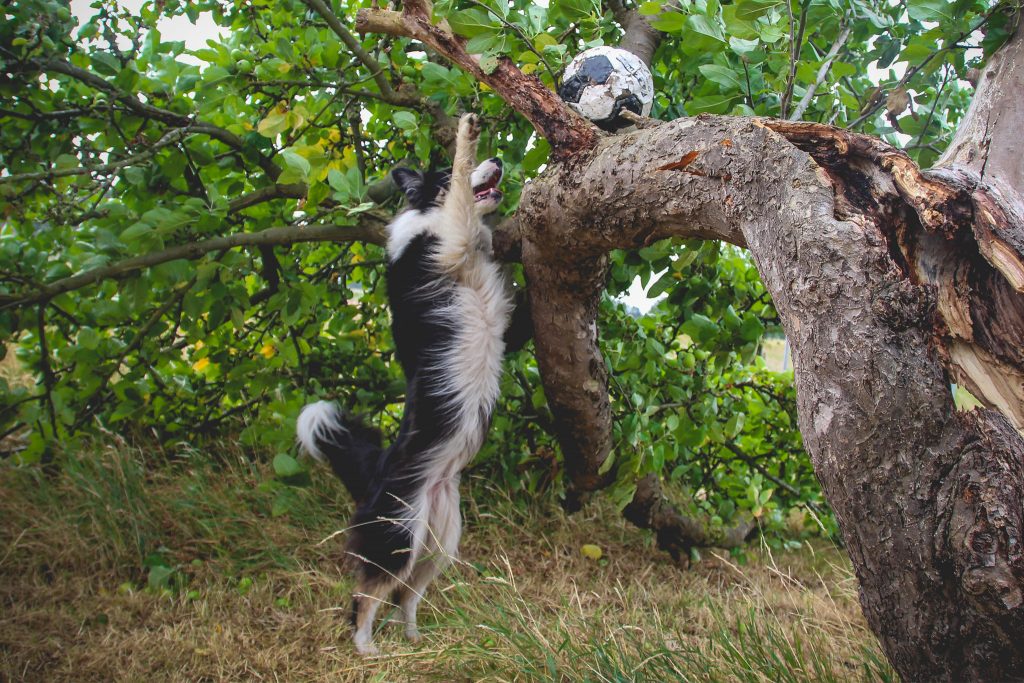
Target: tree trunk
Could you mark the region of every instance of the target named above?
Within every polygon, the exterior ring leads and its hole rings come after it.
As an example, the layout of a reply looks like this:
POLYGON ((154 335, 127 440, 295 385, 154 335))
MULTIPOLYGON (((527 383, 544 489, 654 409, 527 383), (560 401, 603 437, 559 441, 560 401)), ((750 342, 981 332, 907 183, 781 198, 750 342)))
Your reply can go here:
MULTIPOLYGON (((861 584, 862 605, 890 660, 906 680, 1000 680, 1024 676, 1024 562, 1021 534, 1024 522, 1024 443, 1004 415, 992 410, 958 414, 951 398, 941 339, 946 326, 932 284, 914 279, 921 250, 903 252, 911 237, 930 234, 915 207, 928 195, 931 221, 947 225, 959 244, 973 237, 971 194, 921 175, 903 155, 872 139, 833 130, 832 139, 817 130, 815 140, 832 140, 818 147, 806 144, 806 125, 701 116, 603 141, 585 163, 555 167, 524 190, 519 216, 527 272, 585 273, 594 259, 612 248, 635 248, 669 236, 718 238, 749 247, 783 320, 794 350, 800 427, 828 500, 836 512, 861 584), (817 160, 769 129, 769 124, 816 153, 817 160), (697 159, 680 169, 672 166, 694 151, 697 159)), ((583 390, 563 378, 603 365, 594 340, 556 358, 559 374, 542 374, 551 405, 573 404, 574 429, 588 449, 574 476, 582 487, 594 481, 611 444, 599 440, 610 429, 606 391, 583 390)), ((992 279, 1000 273, 977 255, 977 245, 947 265, 992 279)), ((546 339, 545 320, 536 318, 540 356, 548 344, 566 340, 563 330, 546 339)), ((1010 310, 1024 312, 1024 297, 1010 289, 1010 310)), ((1007 346, 1016 342, 982 321, 980 326, 1007 346)))
MULTIPOLYGON (((559 131, 557 105, 546 94, 535 102, 514 66, 488 81, 515 109, 527 115, 558 152, 556 163, 523 190, 516 227, 531 293, 540 368, 547 398, 560 422, 559 434, 573 491, 584 492, 604 487, 611 442, 606 369, 597 344, 596 310, 609 249, 640 247, 666 237, 703 237, 749 247, 794 349, 800 430, 828 500, 837 516, 859 579, 864 612, 894 667, 906 681, 1024 680, 1024 442, 1017 430, 1024 426, 1024 219, 1020 142, 1024 28, 983 73, 977 100, 953 145, 936 170, 922 174, 905 155, 875 139, 816 124, 703 116, 613 137, 593 137, 574 117, 559 131), (969 413, 956 412, 949 386, 951 378, 968 385, 988 407, 969 413)), ((641 481, 645 496, 627 508, 629 517, 672 537, 686 526, 658 502, 656 480, 641 481)), ((471 73, 480 71, 455 38, 434 26, 428 43, 471 73)), ((426 29, 408 9, 386 32, 422 36, 426 29)))

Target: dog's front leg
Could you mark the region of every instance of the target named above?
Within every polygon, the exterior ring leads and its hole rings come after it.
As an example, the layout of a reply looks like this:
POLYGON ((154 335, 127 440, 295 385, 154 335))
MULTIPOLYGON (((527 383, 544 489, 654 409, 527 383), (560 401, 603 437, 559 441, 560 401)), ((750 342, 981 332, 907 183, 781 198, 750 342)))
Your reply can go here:
POLYGON ((475 250, 479 240, 482 224, 475 212, 475 199, 473 194, 471 177, 476 165, 477 144, 480 133, 479 119, 474 113, 463 114, 459 124, 451 182, 443 207, 445 222, 441 232, 441 243, 438 256, 440 264, 448 272, 457 273, 475 250))

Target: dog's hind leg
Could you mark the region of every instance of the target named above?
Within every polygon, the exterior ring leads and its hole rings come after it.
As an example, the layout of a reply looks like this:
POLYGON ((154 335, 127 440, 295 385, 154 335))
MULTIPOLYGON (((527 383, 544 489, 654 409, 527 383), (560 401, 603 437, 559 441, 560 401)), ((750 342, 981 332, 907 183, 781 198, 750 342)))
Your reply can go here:
POLYGON ((377 576, 370 579, 360 579, 353 600, 353 620, 354 632, 353 641, 357 651, 362 655, 370 656, 378 654, 378 649, 373 643, 373 627, 377 611, 395 588, 395 581, 387 577, 381 577, 377 576))
POLYGON ((427 551, 418 561, 401 592, 400 603, 405 624, 405 636, 416 643, 420 638, 417 623, 417 609, 429 584, 457 557, 462 528, 462 521, 459 506, 460 500, 457 475, 436 483, 431 489, 431 502, 429 510, 429 521, 425 543, 427 551))
POLYGON ((424 557, 420 561, 405 585, 401 590, 400 599, 400 606, 404 623, 404 633, 407 639, 412 642, 419 642, 421 638, 417 623, 417 610, 427 588, 447 563, 439 564, 434 557, 424 557))

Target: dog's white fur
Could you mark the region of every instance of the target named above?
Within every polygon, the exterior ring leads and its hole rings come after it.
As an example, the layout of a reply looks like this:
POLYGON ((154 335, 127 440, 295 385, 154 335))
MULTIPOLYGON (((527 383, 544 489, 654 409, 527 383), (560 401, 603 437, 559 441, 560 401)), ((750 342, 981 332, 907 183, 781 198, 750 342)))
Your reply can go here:
MULTIPOLYGON (((371 640, 376 611, 394 589, 403 587, 400 605, 408 638, 418 640, 417 609, 428 583, 456 557, 462 526, 459 489, 460 473, 480 449, 489 426, 489 417, 499 395, 504 349, 503 335, 513 306, 504 273, 492 257, 490 231, 481 218, 500 201, 489 196, 479 201, 473 194, 474 176, 482 178, 495 171, 493 162, 485 162, 477 169, 475 159, 479 129, 476 117, 468 114, 460 120, 451 183, 442 205, 429 211, 402 213, 388 227, 387 257, 394 263, 416 236, 426 231, 438 237, 438 246, 432 256, 443 276, 454 282, 455 290, 451 303, 433 314, 447 319, 457 331, 454 341, 435 361, 445 377, 445 393, 455 394, 454 428, 448 437, 423 454, 416 466, 426 481, 408 505, 408 519, 400 521, 411 531, 414 541, 410 559, 392 580, 357 587, 362 597, 356 615, 354 642, 359 653, 372 654, 377 651, 371 640)), ((308 407, 300 417, 298 431, 305 449, 321 460, 313 436, 338 423, 335 406, 322 402, 308 407)))

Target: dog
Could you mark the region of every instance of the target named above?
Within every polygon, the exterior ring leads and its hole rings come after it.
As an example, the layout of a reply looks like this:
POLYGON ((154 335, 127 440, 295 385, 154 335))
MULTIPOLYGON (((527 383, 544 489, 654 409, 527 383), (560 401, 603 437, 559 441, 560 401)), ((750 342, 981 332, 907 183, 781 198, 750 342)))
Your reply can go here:
POLYGON ((328 462, 357 502, 350 527, 348 552, 357 562, 357 584, 352 607, 355 648, 364 656, 377 653, 371 635, 377 609, 396 594, 409 640, 418 642, 417 607, 428 585, 456 556, 462 528, 459 487, 460 473, 482 447, 498 396, 507 331, 514 303, 504 272, 492 255, 491 234, 482 217, 496 210, 503 194, 496 188, 502 177, 502 163, 497 157, 475 164, 480 125, 477 116, 469 113, 460 118, 452 171, 418 172, 400 167, 391 173, 406 198, 408 207, 388 225, 386 278, 396 354, 407 378, 404 412, 396 440, 384 450, 379 432, 343 415, 336 405, 322 400, 305 407, 297 420, 297 437, 303 449, 316 459, 328 462))

